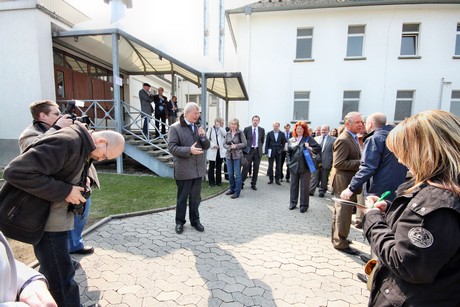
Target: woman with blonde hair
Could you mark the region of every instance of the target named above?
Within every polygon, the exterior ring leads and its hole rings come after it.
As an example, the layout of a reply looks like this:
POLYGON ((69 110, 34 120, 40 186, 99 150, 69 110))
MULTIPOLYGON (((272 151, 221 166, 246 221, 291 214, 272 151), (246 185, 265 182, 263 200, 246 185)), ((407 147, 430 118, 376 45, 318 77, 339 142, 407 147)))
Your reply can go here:
POLYGON ((303 151, 306 149, 310 150, 312 156, 321 153, 321 147, 310 135, 308 126, 306 122, 297 122, 293 129, 292 136, 288 141, 288 154, 289 162, 288 166, 291 174, 290 193, 290 203, 289 210, 295 209, 299 200, 299 190, 300 192, 300 212, 303 213, 307 211, 309 207, 309 195, 311 172, 306 162, 303 151))
POLYGON ((451 113, 439 110, 424 111, 407 119, 394 128, 389 134, 386 142, 388 147, 395 155, 413 173, 413 178, 399 187, 396 198, 393 202, 377 201, 379 197, 369 196, 366 201, 372 208, 364 209, 363 230, 378 260, 378 264, 373 275, 369 306, 460 306, 460 187, 459 182, 460 170, 460 119, 451 113))
POLYGON ((230 129, 227 133, 225 139, 224 147, 227 151, 226 154, 226 161, 229 179, 230 187, 229 191, 226 192, 226 195, 231 195, 231 198, 234 199, 239 197, 242 188, 241 165, 241 159, 243 155, 242 149, 246 147, 247 143, 246 137, 243 132, 239 128, 239 120, 235 118, 230 121, 229 126, 230 129))

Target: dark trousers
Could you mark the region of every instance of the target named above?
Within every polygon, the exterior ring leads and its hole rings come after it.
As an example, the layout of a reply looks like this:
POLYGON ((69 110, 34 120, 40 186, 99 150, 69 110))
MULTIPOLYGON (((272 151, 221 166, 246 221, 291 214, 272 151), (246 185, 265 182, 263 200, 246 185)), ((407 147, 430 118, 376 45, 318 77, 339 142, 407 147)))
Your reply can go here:
POLYGON ((142 130, 144 134, 144 135, 148 135, 149 129, 149 117, 144 117, 143 127, 142 130))
POLYGON ((328 179, 331 169, 323 168, 324 167, 319 167, 316 172, 313 173, 311 178, 310 187, 310 194, 314 194, 316 187, 318 187, 319 193, 324 195, 327 191, 328 179))
MULTIPOLYGON (((283 151, 281 155, 281 179, 285 178, 284 177, 283 171, 283 167, 285 163, 286 159, 287 151, 283 151)), ((286 180, 289 180, 290 178, 290 171, 288 165, 287 167, 286 176, 286 180)))
POLYGON ((290 194, 290 205, 296 205, 299 201, 299 193, 300 195, 300 207, 304 207, 309 208, 309 195, 308 193, 311 174, 308 170, 307 172, 301 173, 295 174, 297 173, 291 173, 290 194))
POLYGON ((252 174, 251 185, 255 186, 256 185, 259 171, 260 159, 261 161, 257 148, 251 148, 249 153, 245 156, 248 162, 248 164, 247 165, 243 167, 242 178, 242 180, 244 183, 248 175, 249 169, 252 164, 252 174))
POLYGON ((56 302, 58 306, 73 307, 80 307, 79 289, 78 284, 74 281, 75 270, 72 263, 68 247, 68 231, 62 232, 44 232, 44 234, 40 241, 34 246, 34 253, 40 265, 39 271, 46 277, 49 283, 49 290, 56 302))
POLYGON ((281 154, 277 154, 273 155, 272 153, 272 157, 269 158, 268 172, 269 180, 272 181, 273 181, 273 164, 275 164, 275 181, 278 182, 280 181, 281 177, 281 154))
POLYGON ((155 123, 157 134, 160 130, 160 120, 161 122, 161 134, 166 134, 165 124, 166 122, 166 113, 162 112, 159 112, 159 114, 155 113, 155 119, 156 119, 155 123))
POLYGON ((214 161, 209 161, 208 172, 208 180, 210 185, 221 185, 222 181, 222 174, 221 176, 222 170, 222 163, 223 159, 220 156, 219 150, 217 150, 216 160, 214 161))
POLYGON ((191 224, 194 225, 200 221, 199 210, 198 210, 201 200, 201 183, 202 179, 200 176, 199 178, 186 180, 176 180, 176 184, 178 189, 177 194, 176 216, 175 219, 177 224, 185 225, 186 221, 185 219, 187 208, 187 200, 189 207, 189 219, 191 224))

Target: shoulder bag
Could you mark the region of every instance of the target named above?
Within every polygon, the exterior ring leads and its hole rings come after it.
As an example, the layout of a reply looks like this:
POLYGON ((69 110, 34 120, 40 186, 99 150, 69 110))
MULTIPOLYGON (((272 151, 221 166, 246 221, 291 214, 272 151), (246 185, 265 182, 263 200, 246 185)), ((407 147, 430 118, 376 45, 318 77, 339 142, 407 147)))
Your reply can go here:
POLYGON ((38 243, 42 238, 47 220, 50 212, 51 202, 35 196, 22 190, 17 188, 6 181, 0 191, 0 230, 9 238, 34 245, 38 243))

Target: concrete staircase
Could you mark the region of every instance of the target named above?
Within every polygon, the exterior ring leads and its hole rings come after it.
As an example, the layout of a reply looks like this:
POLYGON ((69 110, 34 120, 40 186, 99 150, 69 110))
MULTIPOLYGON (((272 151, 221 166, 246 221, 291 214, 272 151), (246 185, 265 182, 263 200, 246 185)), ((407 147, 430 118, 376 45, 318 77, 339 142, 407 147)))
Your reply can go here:
POLYGON ((126 140, 124 153, 146 167, 159 176, 173 178, 173 168, 172 155, 167 150, 167 146, 168 146, 166 138, 159 138, 147 140, 143 139, 141 133, 128 134, 125 134, 125 140, 126 140))

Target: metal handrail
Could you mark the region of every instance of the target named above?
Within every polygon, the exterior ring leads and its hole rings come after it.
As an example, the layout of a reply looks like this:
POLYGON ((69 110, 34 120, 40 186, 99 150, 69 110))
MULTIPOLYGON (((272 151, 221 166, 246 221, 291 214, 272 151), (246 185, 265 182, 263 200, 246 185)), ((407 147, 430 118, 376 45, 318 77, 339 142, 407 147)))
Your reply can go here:
MULTIPOLYGON (((155 122, 159 125, 164 124, 169 131, 169 125, 156 119, 151 115, 147 114, 125 102, 121 101, 122 111, 123 116, 122 131, 124 134, 133 136, 134 138, 144 142, 157 150, 162 152, 167 155, 171 154, 159 145, 168 144, 167 135, 161 133, 156 127, 155 122), (151 133, 145 134, 142 129, 145 116, 149 121, 149 132, 154 131, 156 136, 152 138, 151 133)), ((82 107, 76 105, 75 110, 77 116, 88 116, 89 122, 89 128, 95 130, 116 130, 115 107, 114 100, 80 100, 84 102, 84 106, 82 107)), ((58 100, 57 102, 61 110, 65 110, 67 103, 74 100, 58 100)))

